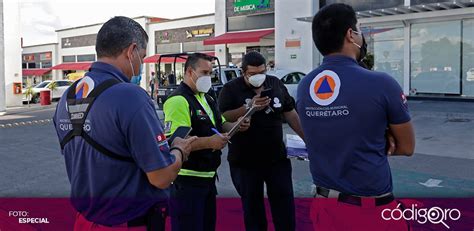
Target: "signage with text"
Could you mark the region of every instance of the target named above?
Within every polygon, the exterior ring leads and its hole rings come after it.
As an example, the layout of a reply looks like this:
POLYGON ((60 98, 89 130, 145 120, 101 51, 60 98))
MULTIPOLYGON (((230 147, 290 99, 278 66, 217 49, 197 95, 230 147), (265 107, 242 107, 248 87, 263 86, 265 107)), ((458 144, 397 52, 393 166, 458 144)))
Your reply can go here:
POLYGON ((234 12, 236 13, 253 11, 257 11, 262 9, 266 9, 270 7, 270 0, 235 0, 234 3, 234 12))
POLYGON ((201 37, 208 37, 212 35, 213 33, 213 28, 207 28, 203 29, 189 30, 184 31, 186 32, 186 38, 201 37))
POLYGON ((156 44, 170 44, 181 43, 194 42, 201 41, 209 37, 214 37, 214 25, 201 25, 199 26, 195 26, 182 28, 172 29, 167 30, 155 31, 155 40, 156 44))

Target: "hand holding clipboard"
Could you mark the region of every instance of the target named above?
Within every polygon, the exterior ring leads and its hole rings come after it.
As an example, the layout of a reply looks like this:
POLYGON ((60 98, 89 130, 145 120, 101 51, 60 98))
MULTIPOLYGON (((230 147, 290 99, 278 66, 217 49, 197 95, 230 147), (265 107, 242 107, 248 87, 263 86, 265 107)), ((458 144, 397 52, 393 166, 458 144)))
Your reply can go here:
POLYGON ((246 114, 239 119, 232 129, 228 132, 228 136, 231 137, 238 131, 240 127, 244 120, 249 118, 257 111, 257 107, 254 105, 248 110, 247 110, 246 114))

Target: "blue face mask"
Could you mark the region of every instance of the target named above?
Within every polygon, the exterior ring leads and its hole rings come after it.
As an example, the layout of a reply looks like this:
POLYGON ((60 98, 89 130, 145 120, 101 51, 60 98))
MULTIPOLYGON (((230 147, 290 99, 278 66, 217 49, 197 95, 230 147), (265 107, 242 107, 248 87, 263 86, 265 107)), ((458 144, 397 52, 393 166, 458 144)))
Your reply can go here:
MULTIPOLYGON (((139 67, 139 71, 136 76, 135 73, 131 60, 129 59, 132 71, 132 75, 131 82, 135 84, 139 85, 141 81, 141 77, 143 65, 139 57, 140 66, 139 67)), ((140 57, 139 54, 138 49, 135 51, 137 52, 137 56, 140 57)))

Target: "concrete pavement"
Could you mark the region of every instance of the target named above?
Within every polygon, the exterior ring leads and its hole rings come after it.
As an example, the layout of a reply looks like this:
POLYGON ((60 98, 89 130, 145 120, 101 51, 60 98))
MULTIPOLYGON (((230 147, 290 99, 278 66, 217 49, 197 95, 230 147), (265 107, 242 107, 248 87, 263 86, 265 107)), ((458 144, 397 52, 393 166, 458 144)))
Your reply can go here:
MULTIPOLYGON (((394 186, 394 191, 398 197, 463 197, 474 196, 474 173, 471 169, 474 165, 474 103, 470 102, 462 102, 409 101, 409 104, 415 126, 417 142, 416 153, 413 157, 390 157, 394 186), (440 180, 439 187, 427 187, 421 184, 431 179, 440 180)), ((51 122, 38 123, 12 127, 1 127, 2 124, 11 124, 39 120, 51 119, 55 107, 36 110, 24 110, 4 116, 0 116, 0 164, 0 197, 65 197, 69 195, 69 183, 54 129, 51 122)), ((308 162, 292 159, 295 196, 300 197, 306 197, 311 196, 311 177, 309 173, 308 162)), ((226 197, 238 196, 231 182, 226 156, 226 150, 224 150, 222 165, 219 169, 219 180, 218 184, 219 196, 226 197)), ((293 133, 285 124, 284 133, 293 133)))

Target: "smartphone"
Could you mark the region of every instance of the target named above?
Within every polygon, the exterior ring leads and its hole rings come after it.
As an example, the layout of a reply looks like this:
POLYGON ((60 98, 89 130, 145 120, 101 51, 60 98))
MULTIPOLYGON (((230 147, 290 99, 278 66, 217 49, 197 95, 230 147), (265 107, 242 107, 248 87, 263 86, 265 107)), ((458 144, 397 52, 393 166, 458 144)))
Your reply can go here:
POLYGON ((264 89, 260 94, 260 97, 270 97, 270 95, 272 88, 266 88, 268 89, 264 89))
POLYGON ((179 127, 178 127, 171 137, 168 140, 168 144, 169 142, 170 146, 176 137, 185 138, 189 135, 192 130, 192 128, 190 127, 181 126, 179 127))

